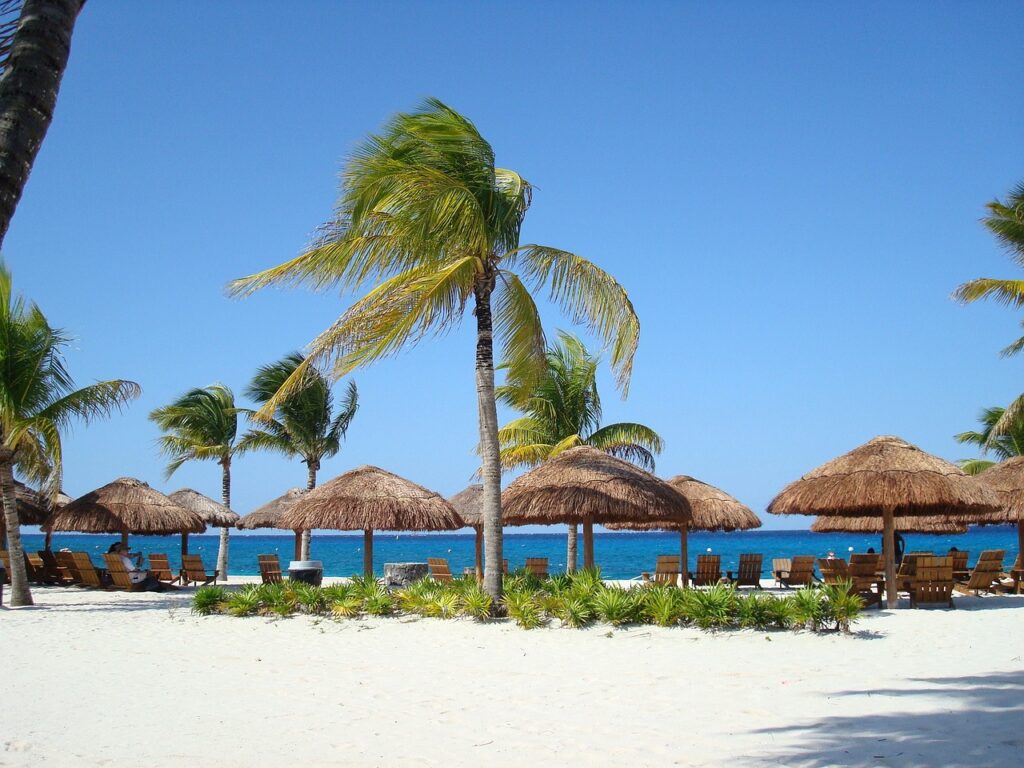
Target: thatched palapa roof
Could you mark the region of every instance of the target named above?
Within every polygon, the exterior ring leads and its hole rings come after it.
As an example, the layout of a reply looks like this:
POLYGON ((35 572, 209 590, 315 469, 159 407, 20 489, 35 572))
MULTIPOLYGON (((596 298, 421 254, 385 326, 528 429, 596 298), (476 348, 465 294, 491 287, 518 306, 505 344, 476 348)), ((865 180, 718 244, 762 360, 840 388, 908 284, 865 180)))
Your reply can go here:
MULTIPOLYGON (((678 475, 666 481, 686 498, 690 505, 692 517, 687 525, 688 531, 722 531, 745 530, 759 528, 762 523, 750 508, 722 490, 687 475, 678 475)), ((669 531, 678 530, 679 526, 675 524, 653 521, 638 522, 610 523, 606 526, 612 530, 662 530, 669 531)))
POLYGON ((1010 458, 994 465, 976 476, 979 481, 995 492, 1000 504, 998 509, 986 513, 972 514, 969 519, 980 524, 999 524, 1024 523, 1024 456, 1010 458))
POLYGON ((241 529, 250 529, 273 528, 293 530, 281 524, 281 518, 290 507, 307 493, 306 489, 292 488, 282 495, 268 502, 239 519, 236 525, 241 529))
POLYGON ((523 475, 510 484, 502 496, 503 521, 512 525, 568 523, 598 523, 657 520, 680 523, 691 519, 690 503, 680 492, 664 481, 628 462, 588 446, 579 446, 565 451, 523 475))
POLYGON ((234 527, 240 519, 239 515, 220 503, 190 488, 183 488, 169 494, 169 498, 185 508, 195 513, 208 525, 216 527, 234 527))
POLYGON ((48 531, 74 531, 88 533, 121 533, 150 534, 199 533, 205 531, 205 525, 198 515, 182 507, 163 494, 151 488, 145 482, 125 477, 107 484, 76 499, 52 515, 42 527, 48 531))
POLYGON ((483 486, 479 484, 472 484, 448 499, 450 503, 467 526, 476 528, 483 526, 483 486))
POLYGON ((893 508, 896 516, 915 515, 939 515, 958 516, 989 511, 998 506, 998 500, 993 492, 958 467, 894 436, 880 436, 853 450, 820 466, 784 488, 769 504, 768 511, 775 514, 797 514, 827 516, 879 516, 883 508, 893 508))
POLYGON ((453 530, 463 527, 464 523, 450 503, 438 494, 392 473, 373 466, 363 466, 345 473, 312 490, 294 504, 282 517, 282 524, 293 529, 372 530, 415 530, 422 531, 453 530))
MULTIPOLYGON (((894 517, 895 531, 903 533, 958 534, 966 533, 968 528, 966 523, 955 518, 932 516, 911 515, 894 517)), ((820 517, 811 525, 810 530, 817 533, 832 533, 836 532, 855 533, 883 533, 883 521, 881 511, 877 517, 854 517, 826 516, 820 517)))
POLYGON ((19 481, 14 480, 17 511, 20 524, 25 525, 42 525, 45 521, 55 510, 59 509, 71 501, 70 497, 62 493, 58 494, 56 499, 51 501, 46 494, 39 492, 19 481))

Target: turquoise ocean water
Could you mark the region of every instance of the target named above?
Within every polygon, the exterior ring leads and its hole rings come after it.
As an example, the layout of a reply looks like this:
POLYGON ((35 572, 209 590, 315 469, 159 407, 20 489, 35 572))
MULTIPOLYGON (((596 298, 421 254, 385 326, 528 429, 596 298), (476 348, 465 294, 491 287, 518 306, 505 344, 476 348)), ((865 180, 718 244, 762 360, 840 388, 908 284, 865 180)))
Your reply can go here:
MULTIPOLYGON (((772 558, 802 555, 826 556, 830 551, 843 558, 851 551, 863 552, 870 546, 880 551, 879 536, 863 534, 819 534, 806 531, 754 531, 726 533, 694 533, 689 536, 690 569, 698 554, 710 551, 721 556, 723 570, 736 568, 741 552, 763 553, 766 575, 772 558)), ((678 554, 679 535, 668 533, 596 533, 595 538, 595 558, 606 578, 626 579, 653 568, 657 554, 678 554)), ((455 574, 474 563, 474 538, 472 534, 376 534, 374 542, 375 570, 381 572, 385 562, 425 562, 427 557, 447 557, 455 574)), ((971 552, 970 563, 984 549, 1005 549, 1007 566, 1017 556, 1017 535, 1015 526, 977 527, 962 535, 906 535, 907 552, 918 550, 945 553, 952 546, 971 552)), ((232 535, 229 552, 229 572, 239 575, 258 574, 256 555, 277 552, 284 566, 292 557, 294 536, 276 535, 232 535)), ((553 572, 565 569, 566 534, 506 534, 504 538, 505 555, 512 569, 522 566, 526 557, 548 557, 553 572)), ((312 537, 312 558, 323 561, 326 575, 345 576, 362 571, 362 536, 324 535, 312 537)), ((67 548, 89 552, 98 565, 102 565, 102 554, 118 537, 108 535, 54 534, 53 549, 67 548)), ((180 536, 133 536, 130 540, 132 551, 167 553, 175 567, 180 557, 180 536)), ((201 555, 209 569, 215 566, 218 544, 218 535, 190 536, 189 552, 201 555)), ((23 534, 26 550, 34 551, 43 547, 43 535, 23 534)))

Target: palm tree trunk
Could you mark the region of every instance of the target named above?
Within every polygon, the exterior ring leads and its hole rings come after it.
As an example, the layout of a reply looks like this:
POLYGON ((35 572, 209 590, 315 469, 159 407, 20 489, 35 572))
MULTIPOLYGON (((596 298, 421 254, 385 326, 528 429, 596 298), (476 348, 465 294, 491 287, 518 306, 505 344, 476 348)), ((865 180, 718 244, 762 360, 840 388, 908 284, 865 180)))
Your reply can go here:
MULTIPOLYGON (((310 560, 311 530, 302 530, 300 560, 310 560)), ((318 464, 313 462, 309 462, 307 474, 307 491, 313 490, 316 486, 318 464)))
POLYGON ((502 535, 500 454, 494 382, 492 313, 490 300, 493 289, 493 276, 478 277, 474 290, 477 327, 476 362, 476 381, 480 438, 481 470, 483 489, 483 523, 485 550, 484 589, 492 598, 495 611, 501 611, 503 546, 502 535))
POLYGON ((576 524, 572 524, 568 526, 567 543, 567 554, 566 573, 572 573, 577 570, 578 552, 578 528, 576 524))
POLYGON ((2 490, 3 513, 7 530, 10 567, 11 594, 9 604, 13 607, 34 605, 29 586, 22 543, 20 533, 20 523, 17 512, 17 505, 13 473, 13 453, 5 448, 0 454, 0 486, 2 490))
MULTIPOLYGON (((220 536, 217 563, 217 568, 220 580, 228 581, 229 528, 222 526, 220 536)), ((230 509, 231 499, 231 490, 230 457, 222 459, 222 503, 230 509)))
POLYGON ((63 73, 68 61, 74 24, 85 0, 25 0, 0 83, 0 246, 6 234, 37 154, 51 122, 63 73))

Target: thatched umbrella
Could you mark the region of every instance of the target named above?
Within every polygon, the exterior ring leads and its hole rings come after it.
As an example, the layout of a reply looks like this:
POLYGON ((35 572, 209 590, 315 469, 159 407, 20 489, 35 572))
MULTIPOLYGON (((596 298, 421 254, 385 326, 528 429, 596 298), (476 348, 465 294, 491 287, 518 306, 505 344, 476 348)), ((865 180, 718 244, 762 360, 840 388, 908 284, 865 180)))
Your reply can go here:
POLYGON ((895 436, 880 436, 846 454, 824 464, 784 488, 769 505, 768 511, 774 514, 795 514, 852 517, 881 517, 883 525, 883 550, 885 559, 887 603, 891 609, 897 606, 894 550, 895 520, 896 516, 944 516, 958 518, 974 513, 990 512, 998 506, 998 500, 992 491, 954 465, 928 453, 895 436))
MULTIPOLYGON (((234 527, 240 519, 239 515, 220 503, 190 488, 183 488, 169 494, 169 498, 185 508, 197 514, 207 526, 226 528, 234 527)), ((188 532, 182 532, 182 555, 187 554, 188 542, 188 532)))
POLYGON ((373 530, 405 531, 410 530, 424 531, 455 530, 465 525, 450 503, 438 494, 392 473, 373 466, 363 466, 349 471, 310 491, 283 515, 282 524, 297 530, 306 529, 360 530, 364 531, 364 574, 373 574, 373 530))
MULTIPOLYGON (((956 518, 937 516, 895 516, 894 521, 894 530, 899 533, 950 534, 962 534, 968 531, 967 523, 956 518)), ((852 517, 830 516, 819 517, 811 526, 810 531, 818 533, 884 533, 884 524, 880 511, 877 517, 852 517)))
POLYGON ((73 531, 87 533, 119 533, 123 543, 127 544, 129 534, 160 535, 180 533, 202 533, 206 527, 199 516, 181 506, 140 480, 124 477, 107 484, 74 500, 50 516, 43 525, 43 531, 73 531))
POLYGON ((971 515, 968 519, 979 524, 1009 524, 1016 523, 1018 528, 1018 544, 1021 557, 1024 558, 1024 457, 1012 457, 987 469, 977 476, 980 481, 994 491, 1000 503, 1000 507, 993 512, 971 515))
POLYGON ((686 498, 690 506, 692 517, 688 523, 675 524, 658 521, 635 521, 607 524, 608 528, 614 530, 646 530, 679 531, 682 574, 682 584, 686 586, 688 578, 688 544, 687 539, 689 531, 726 531, 754 529, 761 527, 761 522, 751 509, 724 491, 687 475, 678 475, 666 481, 686 498))
POLYGON ((294 553, 294 560, 301 560, 301 549, 302 529, 294 529, 282 524, 281 519, 285 512, 297 501, 307 493, 306 489, 296 488, 291 488, 284 494, 271 500, 239 519, 236 525, 239 529, 249 530, 267 528, 292 530, 295 536, 294 553))
MULTIPOLYGON (((47 495, 32 488, 19 481, 14 480, 17 513, 20 525, 42 525, 48 516, 72 500, 63 493, 58 493, 56 498, 51 500, 47 495)), ((0 548, 6 549, 6 525, 2 515, 0 515, 0 548)), ((49 551, 51 535, 47 532, 45 542, 45 548, 49 551)))
POLYGON ((598 523, 661 521, 677 526, 686 523, 692 518, 689 502, 678 490, 651 474, 628 462, 588 446, 580 446, 565 451, 523 475, 510 484, 501 497, 504 523, 512 525, 565 523, 582 524, 584 539, 584 568, 593 567, 593 524, 598 523))
POLYGON ((467 526, 474 528, 475 532, 475 564, 476 576, 478 580, 483 578, 482 552, 483 534, 483 486, 479 484, 472 484, 463 490, 449 498, 449 502, 467 526))

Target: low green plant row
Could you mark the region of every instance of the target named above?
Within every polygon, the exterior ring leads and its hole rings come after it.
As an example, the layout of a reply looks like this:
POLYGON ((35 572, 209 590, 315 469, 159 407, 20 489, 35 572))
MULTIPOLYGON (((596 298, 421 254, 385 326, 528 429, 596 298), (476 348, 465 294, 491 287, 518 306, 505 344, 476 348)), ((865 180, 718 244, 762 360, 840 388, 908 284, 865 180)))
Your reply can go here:
MULTIPOLYGON (((709 631, 734 628, 771 629, 804 629, 814 631, 847 631, 862 613, 864 602, 845 585, 828 585, 805 588, 783 597, 764 593, 739 594, 732 586, 720 585, 707 589, 683 589, 665 586, 621 587, 605 585, 596 569, 542 579, 519 572, 505 578, 504 608, 510 618, 526 630, 558 621, 563 626, 578 628, 600 621, 615 626, 631 624, 655 624, 661 626, 692 625, 709 631)), ((193 611, 200 615, 221 614, 236 616, 289 616, 295 614, 329 615, 340 618, 402 614, 448 619, 461 616, 483 621, 492 616, 492 599, 472 577, 459 578, 448 584, 424 578, 405 589, 389 591, 374 578, 359 576, 346 583, 322 588, 295 582, 249 585, 236 590, 208 586, 199 589, 193 598, 193 611)))

